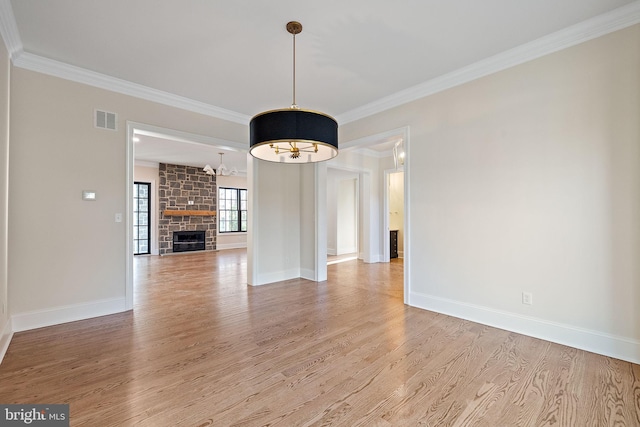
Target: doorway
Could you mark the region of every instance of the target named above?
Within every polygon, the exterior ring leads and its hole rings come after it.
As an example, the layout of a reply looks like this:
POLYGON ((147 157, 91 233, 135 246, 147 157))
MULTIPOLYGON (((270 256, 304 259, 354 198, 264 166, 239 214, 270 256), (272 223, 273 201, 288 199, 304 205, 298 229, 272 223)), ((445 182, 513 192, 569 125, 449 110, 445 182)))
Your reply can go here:
POLYGON ((386 185, 385 204, 386 210, 385 227, 387 234, 388 243, 385 252, 385 261, 388 262, 393 259, 404 259, 404 238, 405 234, 404 219, 404 172, 394 170, 385 172, 385 181, 386 185))
POLYGON ((334 168, 327 168, 327 260, 329 264, 357 259, 359 255, 360 246, 359 242, 360 230, 360 223, 359 219, 360 211, 360 178, 358 173, 334 168))

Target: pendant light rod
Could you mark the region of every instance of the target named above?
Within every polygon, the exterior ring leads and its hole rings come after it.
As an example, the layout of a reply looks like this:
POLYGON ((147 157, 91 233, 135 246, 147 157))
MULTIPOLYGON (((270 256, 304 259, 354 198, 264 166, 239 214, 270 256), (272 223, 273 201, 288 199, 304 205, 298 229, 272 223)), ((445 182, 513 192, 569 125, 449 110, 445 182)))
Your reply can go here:
POLYGON ((297 109, 299 108, 296 103, 296 35, 302 32, 302 25, 296 21, 292 21, 286 24, 286 28, 289 33, 293 35, 293 90, 292 92, 293 96, 291 108, 293 109, 297 109))
POLYGON ((292 107, 293 107, 297 106, 296 101, 296 36, 294 32, 293 37, 293 88, 292 95, 293 93, 292 103, 292 107))

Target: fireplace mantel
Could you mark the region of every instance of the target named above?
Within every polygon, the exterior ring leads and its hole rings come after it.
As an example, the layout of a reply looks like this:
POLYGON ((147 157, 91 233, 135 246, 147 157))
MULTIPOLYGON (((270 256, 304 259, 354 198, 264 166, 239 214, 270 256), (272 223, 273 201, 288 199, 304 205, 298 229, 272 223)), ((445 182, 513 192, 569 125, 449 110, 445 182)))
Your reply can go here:
POLYGON ((163 213, 164 216, 216 216, 216 211, 202 210, 164 210, 163 213))

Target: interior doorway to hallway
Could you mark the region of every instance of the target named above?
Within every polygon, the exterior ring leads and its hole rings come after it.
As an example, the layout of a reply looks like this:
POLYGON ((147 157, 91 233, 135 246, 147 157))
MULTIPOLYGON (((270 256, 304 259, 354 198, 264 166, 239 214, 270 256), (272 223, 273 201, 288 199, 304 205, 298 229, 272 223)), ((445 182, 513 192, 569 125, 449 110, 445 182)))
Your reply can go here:
MULTIPOLYGON (((360 155, 365 156, 362 161, 353 165, 353 169, 360 172, 360 218, 359 255, 365 263, 391 262, 391 231, 396 230, 395 236, 398 258, 393 258, 394 264, 402 266, 403 276, 404 302, 409 305, 411 273, 411 252, 410 165, 410 127, 403 127, 341 143, 341 152, 354 152, 354 157, 360 155), (402 190, 393 193, 395 204, 396 195, 401 195, 400 207, 389 210, 390 199, 389 186, 392 173, 398 173, 396 183, 401 184, 402 190)), ((349 161, 348 156, 343 162, 346 166, 349 161)))
POLYGON ((385 222, 385 227, 387 234, 388 243, 385 252, 385 261, 389 261, 397 258, 404 259, 404 239, 405 235, 404 218, 404 171, 386 171, 385 176, 385 186, 386 190, 385 199, 385 211, 386 215, 385 222))
POLYGON ((359 173, 332 168, 328 168, 327 173, 327 246, 328 264, 332 264, 359 258, 359 247, 360 223, 359 219, 360 209, 360 182, 359 173))

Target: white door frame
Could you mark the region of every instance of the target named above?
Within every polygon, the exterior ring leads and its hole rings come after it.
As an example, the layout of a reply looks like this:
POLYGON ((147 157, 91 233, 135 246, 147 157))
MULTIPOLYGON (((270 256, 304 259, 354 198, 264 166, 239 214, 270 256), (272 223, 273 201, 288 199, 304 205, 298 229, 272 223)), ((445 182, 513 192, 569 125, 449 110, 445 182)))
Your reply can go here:
POLYGON ((125 192, 126 196, 125 207, 126 213, 125 217, 126 239, 125 245, 126 249, 125 274, 125 305, 126 310, 133 310, 133 304, 133 213, 132 204, 133 194, 134 172, 134 162, 135 158, 133 138, 135 134, 140 134, 171 139, 177 141, 188 143, 197 143, 230 150, 239 151, 246 151, 246 145, 232 141, 185 132, 127 120, 126 147, 126 187, 125 192))
MULTIPOLYGON (((363 148, 376 145, 386 141, 402 139, 405 153, 405 159, 403 167, 404 175, 404 232, 403 255, 404 279, 404 303, 410 306, 411 274, 411 227, 410 204, 411 200, 410 193, 410 165, 411 161, 410 148, 410 130, 407 125, 406 127, 400 128, 354 140, 341 144, 341 148, 363 148)), ((385 172, 385 188, 383 189, 385 209, 383 217, 380 226, 383 237, 384 247, 383 256, 386 261, 389 261, 388 205, 388 200, 386 195, 388 190, 386 170, 385 172)), ((363 218, 370 218, 371 215, 363 214, 363 218)), ((367 208, 371 205, 363 205, 367 208)))

